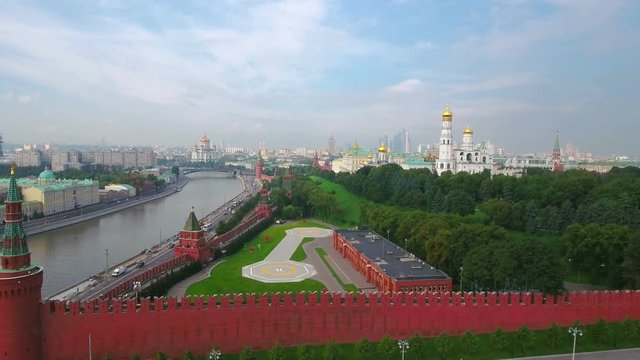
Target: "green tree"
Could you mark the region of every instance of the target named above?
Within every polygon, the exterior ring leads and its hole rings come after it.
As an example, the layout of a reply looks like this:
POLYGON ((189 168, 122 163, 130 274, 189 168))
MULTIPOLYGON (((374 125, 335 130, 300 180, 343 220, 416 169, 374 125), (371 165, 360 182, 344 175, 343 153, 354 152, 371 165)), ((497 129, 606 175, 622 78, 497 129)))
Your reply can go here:
POLYGON ((340 356, 339 350, 335 342, 335 340, 330 341, 325 347, 323 356, 323 360, 337 360, 341 357, 340 356))
POLYGON ((630 343, 634 341, 638 338, 638 333, 639 331, 637 322, 633 320, 629 317, 628 317, 620 324, 622 333, 623 333, 626 340, 630 343))
POLYGON ((387 360, 392 356, 396 349, 396 343, 388 336, 386 334, 378 345, 378 351, 382 356, 383 358, 387 360))
POLYGON ((466 354, 471 355, 477 352, 479 348, 479 344, 477 336, 473 333, 469 331, 467 331, 463 334, 462 339, 462 343, 464 351, 466 354))
POLYGON ((183 359, 184 360, 195 360, 199 359, 190 351, 188 351, 184 354, 183 359))
POLYGON ((500 354, 506 349, 507 345, 507 340, 505 332, 500 328, 496 328, 496 329, 491 335, 490 339, 496 355, 500 354))
POLYGON ((548 343, 551 349, 551 350, 555 350, 561 339, 562 334, 561 330, 557 325, 555 322, 547 329, 547 337, 548 343))
POLYGON ((176 174, 176 179, 178 179, 180 175, 180 171, 178 166, 176 165, 174 166, 172 166, 171 171, 175 176, 176 174))
POLYGON ((297 350, 298 360, 310 360, 314 358, 314 350, 311 346, 307 344, 303 344, 303 345, 298 346, 297 350))
POLYGON ((601 318, 592 326, 591 331, 592 336, 598 344, 603 345, 609 343, 612 337, 612 333, 611 329, 608 323, 603 319, 601 318))
POLYGON ((255 354, 249 347, 245 347, 240 353, 238 357, 239 360, 256 360, 257 358, 255 354))
POLYGON ((141 356, 136 354, 132 356, 131 360, 142 360, 141 356))
POLYGON ((516 339, 522 351, 526 354, 533 344, 534 340, 534 335, 532 331, 525 325, 521 325, 518 330, 516 335, 516 339))
POLYGON ((164 352, 160 351, 156 353, 153 358, 155 360, 168 360, 168 357, 164 352))
POLYGON ((440 355, 441 360, 445 360, 447 356, 447 355, 451 350, 453 345, 450 337, 443 330, 435 340, 435 345, 436 349, 440 355))
POLYGON ((365 338, 363 338, 356 343, 354 347, 355 353, 356 358, 358 359, 365 360, 370 358, 372 354, 372 347, 370 342, 365 338))
POLYGON ((424 347, 424 339, 422 339, 418 333, 414 333, 412 337, 408 339, 409 347, 408 352, 413 355, 414 359, 419 360, 422 356, 422 351, 424 347))
POLYGON ((269 350, 268 355, 268 360, 284 360, 285 358, 284 348, 278 343, 277 343, 269 350))

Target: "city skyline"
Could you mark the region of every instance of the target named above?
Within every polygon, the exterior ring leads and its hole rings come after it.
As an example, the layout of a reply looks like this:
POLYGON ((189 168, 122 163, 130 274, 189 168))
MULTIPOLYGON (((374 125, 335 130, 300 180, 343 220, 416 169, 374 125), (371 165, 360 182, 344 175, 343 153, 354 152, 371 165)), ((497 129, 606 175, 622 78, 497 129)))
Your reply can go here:
POLYGON ((463 127, 472 126, 481 138, 514 152, 549 151, 557 129, 563 143, 571 142, 596 154, 640 155, 633 145, 639 104, 633 101, 633 90, 640 82, 633 63, 640 46, 638 26, 634 19, 640 4, 624 1, 556 1, 541 2, 507 1, 467 4, 403 1, 392 1, 364 7, 357 4, 316 1, 262 3, 229 1, 207 8, 200 3, 135 5, 115 1, 98 3, 62 2, 0 3, 0 93, 5 143, 57 143, 99 144, 103 138, 113 145, 137 144, 192 145, 205 130, 212 141, 254 147, 262 140, 277 147, 324 147, 332 133, 340 144, 356 139, 371 145, 383 134, 393 134, 404 128, 411 134, 412 144, 437 142, 442 108, 449 103, 454 113, 454 140, 460 141, 463 127))

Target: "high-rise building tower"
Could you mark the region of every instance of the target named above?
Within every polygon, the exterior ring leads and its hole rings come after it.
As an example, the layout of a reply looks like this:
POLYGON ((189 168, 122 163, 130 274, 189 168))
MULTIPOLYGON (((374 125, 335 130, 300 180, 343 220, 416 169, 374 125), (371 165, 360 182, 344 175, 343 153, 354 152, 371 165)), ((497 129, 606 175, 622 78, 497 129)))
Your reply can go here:
POLYGON ((564 165, 562 161, 561 153, 560 148, 559 135, 557 131, 556 135, 554 147, 552 155, 553 171, 556 172, 562 172, 564 169, 564 165))
POLYGON ((442 124, 441 135, 439 145, 439 156, 436 165, 436 171, 440 174, 446 171, 451 171, 455 173, 455 164, 453 156, 453 147, 452 124, 452 119, 453 115, 448 104, 442 114, 442 124))
POLYGON ((406 154, 410 154, 411 152, 411 145, 410 136, 408 130, 404 129, 403 130, 403 152, 406 154))
POLYGON ((335 155, 336 153, 336 143, 333 134, 332 134, 329 139, 328 144, 328 148, 327 150, 329 155, 335 155))
POLYGON ((0 252, 0 295, 0 317, 1 321, 0 330, 0 355, 7 359, 19 359, 36 360, 42 358, 40 309, 41 291, 43 280, 43 273, 42 268, 32 265, 30 255, 22 222, 22 202, 14 174, 16 168, 12 166, 7 197, 5 204, 5 229, 0 252))
POLYGON ((3 142, 2 134, 0 134, 0 158, 4 156, 3 151, 3 146, 2 148, 3 142))

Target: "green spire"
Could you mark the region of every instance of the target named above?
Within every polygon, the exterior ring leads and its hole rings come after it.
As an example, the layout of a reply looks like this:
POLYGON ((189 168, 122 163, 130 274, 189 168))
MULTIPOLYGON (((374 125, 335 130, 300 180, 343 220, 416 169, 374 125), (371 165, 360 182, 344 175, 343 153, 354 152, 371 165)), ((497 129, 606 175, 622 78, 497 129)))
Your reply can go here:
POLYGON ((559 153, 560 149, 559 135, 557 131, 556 135, 554 149, 554 151, 558 151, 559 153))
POLYGON ((193 206, 189 215, 183 228, 183 231, 197 232, 202 230, 201 228, 194 212, 193 206))
POLYGON ((5 208, 7 212, 5 215, 7 220, 4 231, 3 243, 0 246, 2 246, 1 256, 10 256, 25 255, 29 253, 29 252, 26 240, 26 233, 24 230, 21 217, 22 216, 21 207, 21 197, 19 192, 14 174, 15 174, 15 165, 11 167, 10 180, 7 198, 5 202, 5 208), (19 221, 9 221, 9 207, 7 204, 17 203, 20 215, 19 221))

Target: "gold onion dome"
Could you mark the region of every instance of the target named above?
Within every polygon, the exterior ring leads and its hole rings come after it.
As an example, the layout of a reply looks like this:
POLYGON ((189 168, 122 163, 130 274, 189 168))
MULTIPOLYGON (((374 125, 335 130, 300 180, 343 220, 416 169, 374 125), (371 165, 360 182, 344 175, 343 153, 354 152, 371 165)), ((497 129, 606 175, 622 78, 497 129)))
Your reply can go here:
POLYGON ((449 119, 453 115, 450 109, 449 105, 446 105, 446 106, 442 114, 443 117, 449 117, 449 119))
POLYGON ((467 126, 464 131, 464 134, 473 135, 473 130, 468 126, 467 126))
POLYGON ((200 142, 208 142, 210 141, 206 134, 202 136, 200 140, 200 142))
POLYGON ((378 150, 380 153, 384 153, 387 152, 387 149, 384 144, 385 143, 381 143, 380 148, 379 146, 378 150))

